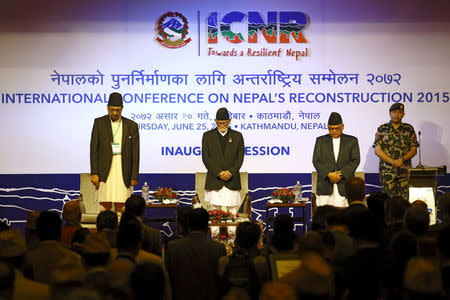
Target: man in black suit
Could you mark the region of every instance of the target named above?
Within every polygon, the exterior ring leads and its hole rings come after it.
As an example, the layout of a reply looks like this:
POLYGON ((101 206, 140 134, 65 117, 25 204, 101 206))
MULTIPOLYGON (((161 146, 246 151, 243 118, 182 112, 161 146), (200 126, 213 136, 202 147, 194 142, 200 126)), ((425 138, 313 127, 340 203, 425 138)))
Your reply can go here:
POLYGON ((226 255, 226 251, 224 245, 209 239, 207 235, 208 231, 209 214, 204 208, 198 208, 192 210, 189 215, 189 225, 191 232, 185 237, 173 240, 168 243, 165 254, 165 262, 166 268, 169 274, 172 290, 173 300, 212 300, 219 299, 218 295, 219 289, 218 264, 219 258, 226 255))
POLYGON ((98 191, 98 198, 101 205, 106 209, 111 209, 114 202, 116 211, 122 211, 125 200, 131 195, 131 186, 138 185, 139 163, 139 133, 137 123, 131 120, 121 116, 123 105, 122 95, 118 93, 112 93, 109 98, 107 109, 108 114, 99 118, 95 119, 92 131, 90 147, 91 181, 95 186, 98 191))
POLYGON ((205 200, 210 203, 213 207, 218 208, 225 207, 233 213, 237 213, 237 208, 241 201, 240 194, 241 185, 239 172, 243 162, 244 156, 244 141, 241 133, 230 128, 229 125, 231 121, 227 108, 221 108, 217 111, 215 120, 217 127, 203 134, 202 143, 202 159, 204 164, 207 169, 207 176, 205 186, 206 193, 205 200))
POLYGON ((318 137, 315 144, 313 158, 313 164, 317 172, 317 205, 331 205, 343 207, 348 206, 345 197, 345 190, 344 185, 346 180, 354 176, 355 171, 360 162, 360 152, 357 138, 350 135, 343 134, 344 125, 341 117, 339 113, 333 112, 329 116, 328 125, 329 134, 318 137))

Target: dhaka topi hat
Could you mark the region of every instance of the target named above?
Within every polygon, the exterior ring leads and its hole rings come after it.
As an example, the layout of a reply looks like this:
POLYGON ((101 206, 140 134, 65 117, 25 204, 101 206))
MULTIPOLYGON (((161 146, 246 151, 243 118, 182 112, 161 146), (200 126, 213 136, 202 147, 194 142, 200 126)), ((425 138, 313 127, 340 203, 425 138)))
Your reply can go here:
POLYGON ((123 102, 122 95, 116 92, 110 94, 108 102, 108 106, 121 107, 123 107, 123 102))
POLYGON ((225 121, 225 120, 229 120, 230 118, 228 110, 224 107, 219 109, 218 110, 216 114, 216 120, 225 121))
POLYGON ((328 125, 333 125, 331 126, 340 125, 343 123, 342 118, 340 114, 336 112, 332 112, 329 117, 328 121, 328 125))

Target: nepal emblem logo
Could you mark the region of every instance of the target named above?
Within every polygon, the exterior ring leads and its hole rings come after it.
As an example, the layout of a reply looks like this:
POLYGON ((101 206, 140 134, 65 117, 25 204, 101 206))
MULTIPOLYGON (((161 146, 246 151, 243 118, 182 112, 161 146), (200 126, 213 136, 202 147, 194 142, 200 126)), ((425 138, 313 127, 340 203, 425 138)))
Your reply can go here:
POLYGON ((188 22, 186 17, 180 13, 176 12, 167 12, 158 19, 156 27, 157 35, 156 41, 163 46, 174 49, 183 47, 191 41, 191 38, 186 39, 188 32, 189 27, 188 22))

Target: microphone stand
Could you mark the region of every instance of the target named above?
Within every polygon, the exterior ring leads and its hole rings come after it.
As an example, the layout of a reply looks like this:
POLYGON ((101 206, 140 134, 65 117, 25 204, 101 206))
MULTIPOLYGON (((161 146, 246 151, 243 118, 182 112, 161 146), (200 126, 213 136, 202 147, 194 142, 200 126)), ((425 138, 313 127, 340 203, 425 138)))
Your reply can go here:
POLYGON ((423 164, 422 166, 421 157, 421 131, 418 132, 419 138, 419 148, 418 150, 419 154, 418 152, 419 156, 419 163, 416 167, 416 168, 420 168, 422 169, 426 167, 423 164))

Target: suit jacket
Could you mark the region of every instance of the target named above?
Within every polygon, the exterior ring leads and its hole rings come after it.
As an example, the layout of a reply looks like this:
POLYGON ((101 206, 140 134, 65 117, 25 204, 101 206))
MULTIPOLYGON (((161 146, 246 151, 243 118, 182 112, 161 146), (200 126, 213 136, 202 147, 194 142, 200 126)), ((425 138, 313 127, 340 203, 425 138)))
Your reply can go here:
POLYGON ((225 153, 222 153, 219 137, 217 133, 217 128, 203 133, 202 144, 202 159, 204 164, 207 169, 207 176, 205 186, 205 190, 219 190, 224 186, 231 190, 241 190, 240 174, 239 172, 243 162, 244 156, 244 141, 241 133, 230 128, 228 128, 228 132, 227 143, 225 153), (218 176, 219 173, 225 170, 229 170, 232 175, 231 179, 228 181, 221 180, 218 176))
MULTIPOLYGON (((90 154, 91 174, 98 174, 101 182, 106 182, 110 171, 112 159, 112 149, 111 144, 113 140, 111 122, 109 116, 107 115, 95 119, 91 135, 90 150, 90 154)), ((125 186, 129 188, 132 180, 138 180, 139 170, 139 133, 137 123, 122 116, 122 142, 121 147, 122 169, 122 173, 125 186)))
POLYGON ((141 223, 143 230, 143 239, 141 248, 146 251, 157 255, 162 256, 162 241, 161 234, 160 230, 151 227, 143 223, 141 223))
POLYGON ((360 162, 360 152, 357 138, 350 135, 342 134, 340 142, 339 154, 337 160, 335 158, 333 148, 332 138, 329 134, 318 137, 316 140, 313 156, 313 164, 317 172, 317 195, 331 195, 333 190, 333 185, 327 177, 328 173, 340 170, 343 176, 342 180, 338 184, 338 188, 340 196, 345 196, 345 189, 344 184, 346 179, 353 177, 356 169, 360 162))
POLYGON ((167 270, 169 274, 172 287, 172 292, 173 300, 214 300, 219 299, 218 294, 218 264, 219 258, 226 255, 226 251, 224 245, 208 239, 205 233, 198 231, 194 231, 183 238, 177 239, 169 242, 165 254, 165 262, 167 270))

